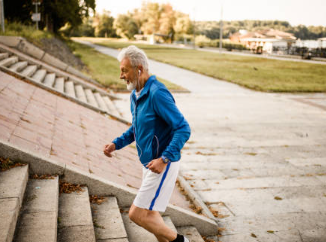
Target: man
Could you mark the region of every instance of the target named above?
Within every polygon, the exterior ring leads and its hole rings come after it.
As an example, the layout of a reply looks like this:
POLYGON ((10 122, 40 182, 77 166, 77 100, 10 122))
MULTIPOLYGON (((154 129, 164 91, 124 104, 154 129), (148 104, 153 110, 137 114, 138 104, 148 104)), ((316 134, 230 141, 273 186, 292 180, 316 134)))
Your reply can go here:
POLYGON ((131 127, 119 137, 111 143, 104 146, 104 154, 111 158, 113 150, 118 150, 126 146, 135 141, 139 157, 143 167, 143 178, 141 186, 133 203, 129 211, 129 216, 132 221, 155 235, 159 242, 189 242, 189 240, 182 235, 176 233, 166 226, 159 212, 164 212, 168 204, 174 188, 179 169, 180 152, 185 143, 190 138, 190 128, 187 122, 176 106, 173 98, 171 94, 163 84, 157 81, 155 76, 150 76, 148 70, 148 60, 146 54, 141 50, 134 46, 129 46, 120 52, 118 58, 120 62, 120 79, 126 80, 127 89, 132 91, 130 99, 131 103, 132 123, 131 127))

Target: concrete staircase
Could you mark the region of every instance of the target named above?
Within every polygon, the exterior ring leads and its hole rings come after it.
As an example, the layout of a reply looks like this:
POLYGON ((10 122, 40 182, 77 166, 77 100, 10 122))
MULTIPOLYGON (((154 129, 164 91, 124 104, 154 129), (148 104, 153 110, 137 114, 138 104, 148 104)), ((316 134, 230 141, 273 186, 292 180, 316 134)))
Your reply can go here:
POLYGON ((0 70, 12 75, 17 76, 49 91, 54 92, 71 100, 91 109, 105 113, 125 123, 129 122, 121 117, 119 112, 114 103, 113 100, 118 98, 113 94, 105 91, 96 86, 86 82, 81 81, 78 77, 74 78, 71 74, 67 74, 60 70, 47 64, 43 64, 39 61, 23 54, 18 51, 0 44, 0 70))
MULTIPOLYGON (((157 241, 154 236, 130 221, 128 216, 127 209, 120 209, 117 198, 113 196, 104 197, 97 203, 90 203, 90 199, 88 187, 81 187, 81 191, 73 191, 70 193, 63 193, 59 194, 59 176, 54 176, 46 177, 46 179, 33 179, 29 178, 29 165, 16 167, 6 171, 0 172, 0 242, 26 242, 30 241, 37 242, 53 242, 57 241, 62 242, 96 242, 144 242, 157 241)), ((170 217, 164 217, 165 222, 170 228, 186 235, 194 242, 203 242, 202 238, 195 227, 191 226, 183 227, 175 227, 170 217)))

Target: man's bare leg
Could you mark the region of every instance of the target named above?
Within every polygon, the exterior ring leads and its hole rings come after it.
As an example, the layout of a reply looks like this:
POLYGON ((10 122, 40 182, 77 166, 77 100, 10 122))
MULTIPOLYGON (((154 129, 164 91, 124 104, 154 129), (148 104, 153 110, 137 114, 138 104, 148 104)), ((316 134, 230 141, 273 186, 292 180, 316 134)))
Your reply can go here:
POLYGON ((178 234, 165 225, 164 221, 162 217, 159 212, 155 211, 151 211, 146 209, 144 209, 137 207, 133 204, 132 205, 129 211, 129 218, 138 225, 142 227, 148 231, 154 234, 159 241, 160 242, 167 242, 175 240, 178 234))

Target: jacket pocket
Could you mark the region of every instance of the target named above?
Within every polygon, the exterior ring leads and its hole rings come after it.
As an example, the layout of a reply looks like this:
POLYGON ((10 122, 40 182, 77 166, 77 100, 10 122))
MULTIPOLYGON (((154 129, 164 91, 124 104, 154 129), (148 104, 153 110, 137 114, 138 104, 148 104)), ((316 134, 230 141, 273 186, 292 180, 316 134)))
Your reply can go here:
POLYGON ((159 141, 156 135, 155 134, 152 140, 152 155, 153 159, 157 159, 158 158, 159 150, 159 141))

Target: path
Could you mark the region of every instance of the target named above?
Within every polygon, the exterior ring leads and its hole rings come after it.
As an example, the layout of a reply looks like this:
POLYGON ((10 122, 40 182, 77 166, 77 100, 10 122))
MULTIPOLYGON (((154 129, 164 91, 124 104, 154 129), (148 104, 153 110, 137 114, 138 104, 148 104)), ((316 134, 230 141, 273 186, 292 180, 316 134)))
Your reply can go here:
MULTIPOLYGON (((219 212, 218 222, 223 236, 219 240, 225 242, 249 242, 253 241, 274 242, 307 242, 326 241, 326 103, 326 94, 274 94, 255 92, 227 82, 221 81, 172 66, 150 60, 150 71, 158 76, 182 86, 192 92, 188 94, 174 94, 177 104, 191 125, 193 135, 183 150, 181 163, 183 175, 208 205, 219 212)), ((116 57, 117 51, 105 47, 91 45, 103 53, 116 57)), ((126 101, 120 105, 124 114, 128 114, 128 95, 123 95, 126 101)))

